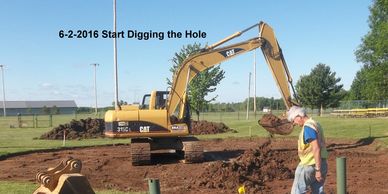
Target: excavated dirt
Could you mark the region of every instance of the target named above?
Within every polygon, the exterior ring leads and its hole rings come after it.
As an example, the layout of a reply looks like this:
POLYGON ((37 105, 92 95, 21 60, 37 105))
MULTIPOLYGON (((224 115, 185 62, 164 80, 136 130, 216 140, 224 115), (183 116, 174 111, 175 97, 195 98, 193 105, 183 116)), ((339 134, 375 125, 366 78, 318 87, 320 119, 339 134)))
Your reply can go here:
MULTIPOLYGON (((34 182, 36 173, 55 166, 60 162, 68 157, 79 158, 83 162, 81 173, 85 175, 95 190, 108 189, 115 189, 123 191, 147 191, 148 187, 147 182, 148 178, 156 178, 160 180, 162 193, 171 194, 188 193, 192 194, 203 193, 236 193, 240 184, 244 184, 249 193, 289 193, 292 185, 294 170, 298 163, 296 144, 297 138, 276 138, 269 144, 267 139, 260 138, 218 139, 200 141, 206 150, 204 163, 188 164, 180 163, 174 153, 152 153, 152 165, 146 166, 131 166, 130 144, 66 149, 54 151, 45 151, 4 157, 0 159, 0 180, 15 181, 25 181, 34 182)), ((334 139, 328 139, 327 143, 330 154, 328 159, 329 169, 326 185, 326 193, 336 193, 336 157, 347 157, 347 193, 388 193, 388 184, 385 183, 388 178, 388 153, 386 149, 382 149, 376 141, 377 138, 366 138, 358 141, 334 139)))
POLYGON ((286 119, 282 119, 272 114, 265 114, 258 122, 262 127, 272 134, 288 135, 289 134, 293 131, 293 124, 286 119))
MULTIPOLYGON (((41 135, 40 139, 63 139, 64 133, 66 138, 67 139, 82 139, 93 138, 104 137, 103 131, 105 127, 103 119, 98 119, 86 118, 88 119, 73 120, 69 123, 59 125, 48 132, 42 135, 41 135)), ((222 133, 232 130, 223 123, 209 122, 204 120, 200 121, 193 121, 192 119, 191 124, 192 128, 191 133, 195 135, 206 134, 213 134, 222 133)))
POLYGON ((271 141, 266 142, 257 149, 249 149, 235 159, 230 162, 220 161, 215 162, 206 167, 205 171, 193 181, 193 184, 202 187, 213 189, 228 190, 232 191, 241 186, 244 186, 246 192, 251 193, 258 193, 263 192, 267 193, 271 191, 271 187, 266 185, 267 182, 271 182, 276 179, 279 180, 286 180, 292 178, 293 176, 292 170, 285 166, 285 161, 281 156, 281 152, 271 149, 271 141))
POLYGON ((230 131, 231 129, 223 123, 211 122, 209 122, 205 120, 200 121, 196 121, 192 120, 191 123, 191 128, 192 126, 191 133, 192 134, 196 135, 209 134, 213 134, 224 133, 230 131))
POLYGON ((88 118, 86 119, 81 119, 78 121, 73 119, 70 123, 63 124, 56 127, 41 136, 40 139, 63 139, 65 134, 66 139, 79 139, 92 138, 103 137, 103 132, 105 127, 104 124, 104 120, 102 119, 96 119, 88 118))

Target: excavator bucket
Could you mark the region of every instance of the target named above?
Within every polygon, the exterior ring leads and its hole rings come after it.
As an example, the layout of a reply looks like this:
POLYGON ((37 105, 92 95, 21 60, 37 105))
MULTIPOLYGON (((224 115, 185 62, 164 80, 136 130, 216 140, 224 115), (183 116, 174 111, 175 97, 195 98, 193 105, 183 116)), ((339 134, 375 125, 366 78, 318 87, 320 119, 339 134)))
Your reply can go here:
POLYGON ((258 121, 259 125, 260 125, 271 134, 288 135, 293 131, 293 123, 289 122, 286 118, 280 118, 272 114, 266 114, 258 121))
POLYGON ((37 173, 36 178, 37 182, 40 183, 40 187, 32 194, 66 194, 70 193, 79 194, 93 194, 95 193, 92 188, 86 177, 79 173, 81 171, 82 165, 81 161, 76 159, 69 158, 69 159, 64 160, 54 168, 50 168, 46 171, 37 173))

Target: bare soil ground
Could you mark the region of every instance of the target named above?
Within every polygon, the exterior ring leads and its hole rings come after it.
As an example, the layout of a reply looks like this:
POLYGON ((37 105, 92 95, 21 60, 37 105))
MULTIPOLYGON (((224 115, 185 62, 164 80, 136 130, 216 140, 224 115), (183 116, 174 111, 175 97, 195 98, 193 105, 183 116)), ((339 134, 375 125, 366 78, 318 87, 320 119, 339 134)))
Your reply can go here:
MULTIPOLYGON (((147 178, 158 178, 160 181, 162 193, 236 193, 239 185, 244 184, 249 193, 289 193, 292 185, 294 171, 298 162, 295 138, 277 138, 269 142, 266 138, 220 139, 201 141, 206 150, 204 163, 186 164, 180 163, 174 153, 156 153, 152 155, 153 165, 145 166, 132 166, 129 151, 130 145, 117 145, 67 149, 56 151, 23 154, 0 159, 0 180, 17 181, 34 181, 37 172, 45 171, 47 168, 56 166, 59 162, 69 157, 80 159, 83 164, 82 173, 87 177, 94 189, 115 189, 125 191, 147 191, 147 178)), ((388 193, 388 169, 388 153, 386 149, 380 148, 373 137, 356 141, 331 139, 327 141, 330 152, 329 160, 329 171, 326 183, 326 193, 336 193, 336 157, 345 156, 347 160, 347 189, 349 193, 388 193)))

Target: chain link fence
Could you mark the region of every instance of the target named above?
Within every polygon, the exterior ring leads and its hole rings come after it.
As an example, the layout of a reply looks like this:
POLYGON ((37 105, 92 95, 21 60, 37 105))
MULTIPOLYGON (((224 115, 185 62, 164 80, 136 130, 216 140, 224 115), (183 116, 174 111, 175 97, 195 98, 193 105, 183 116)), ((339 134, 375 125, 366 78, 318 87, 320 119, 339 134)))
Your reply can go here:
POLYGON ((105 112, 99 112, 98 114, 92 113, 86 113, 62 114, 49 115, 45 114, 19 114, 15 116, 0 117, 0 128, 49 128, 57 126, 61 124, 69 123, 70 121, 74 119, 76 120, 90 118, 104 118, 105 112))

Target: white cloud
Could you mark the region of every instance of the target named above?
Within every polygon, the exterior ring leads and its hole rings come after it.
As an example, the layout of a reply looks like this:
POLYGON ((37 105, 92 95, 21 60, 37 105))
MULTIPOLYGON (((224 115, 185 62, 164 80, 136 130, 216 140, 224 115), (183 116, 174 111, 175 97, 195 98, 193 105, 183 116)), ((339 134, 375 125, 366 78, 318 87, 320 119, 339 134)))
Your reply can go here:
POLYGON ((53 95, 59 95, 63 94, 59 91, 55 90, 51 92, 53 95))
POLYGON ((50 83, 45 82, 47 83, 42 83, 38 86, 44 89, 50 89, 54 88, 54 85, 50 83))

